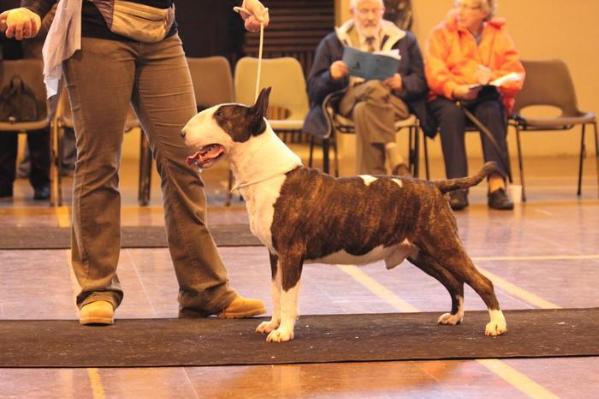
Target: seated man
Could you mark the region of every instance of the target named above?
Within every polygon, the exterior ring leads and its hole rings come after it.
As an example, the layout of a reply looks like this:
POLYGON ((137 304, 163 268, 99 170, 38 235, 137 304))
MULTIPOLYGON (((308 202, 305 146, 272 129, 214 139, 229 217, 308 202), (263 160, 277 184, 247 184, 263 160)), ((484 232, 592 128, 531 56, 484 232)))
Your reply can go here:
MULTIPOLYGON (((440 126, 441 139, 447 179, 466 176, 468 171, 464 135, 467 122, 465 113, 455 102, 459 101, 492 133, 493 141, 481 132, 484 161, 496 161, 500 173, 489 176, 488 206, 494 209, 511 210, 513 205, 505 190, 505 181, 508 175, 508 164, 506 134, 507 125, 506 120, 507 114, 513 105, 515 96, 523 84, 524 70, 512 40, 505 28, 503 20, 494 18, 495 0, 458 0, 445 21, 434 28, 428 40, 426 59, 426 78, 431 91, 430 110, 440 126), (519 74, 520 78, 500 84, 498 88, 486 85, 493 80, 511 73, 519 74)), ((467 191, 455 191, 450 194, 450 205, 455 211, 468 206, 467 191)))
POLYGON ((312 106, 306 121, 304 130, 314 135, 321 135, 326 128, 321 108, 322 102, 327 95, 338 90, 347 89, 340 102, 338 112, 354 121, 357 138, 357 173, 379 175, 386 174, 385 163, 388 159, 393 174, 402 175, 409 174, 409 169, 396 150, 394 124, 396 120, 407 118, 411 112, 424 117, 426 88, 421 52, 413 34, 400 29, 391 22, 383 20, 384 7, 383 0, 350 0, 350 10, 352 18, 323 39, 317 48, 314 63, 308 78, 308 90, 312 106), (375 80, 366 81, 357 77, 350 77, 348 66, 342 59, 344 46, 353 47, 362 51, 397 50, 401 58, 397 73, 383 81, 375 80))

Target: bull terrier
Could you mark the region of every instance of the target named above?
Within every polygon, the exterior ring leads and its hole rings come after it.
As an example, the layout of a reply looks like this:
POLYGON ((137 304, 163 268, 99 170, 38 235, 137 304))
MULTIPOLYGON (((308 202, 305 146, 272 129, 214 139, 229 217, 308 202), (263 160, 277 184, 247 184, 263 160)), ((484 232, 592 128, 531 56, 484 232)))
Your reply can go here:
POLYGON ((303 166, 300 158, 279 139, 265 118, 270 92, 270 88, 262 90, 255 104, 251 107, 238 104, 221 104, 205 110, 193 117, 181 132, 186 144, 196 152, 186 160, 201 169, 209 167, 224 156, 228 156, 236 185, 246 202, 251 232, 269 249, 272 278, 273 315, 271 319, 260 324, 255 331, 266 334, 268 342, 282 342, 294 339, 294 327, 298 314, 298 294, 303 263, 348 264, 360 265, 382 260, 390 270, 406 259, 437 280, 448 290, 451 297, 451 311, 440 316, 437 323, 445 325, 458 325, 464 318, 464 282, 472 287, 486 304, 491 319, 485 328, 485 335, 496 336, 507 332, 506 320, 500 308, 491 281, 478 271, 462 246, 457 230, 457 224, 444 193, 458 189, 464 189, 477 184, 496 169, 494 163, 486 163, 478 174, 470 177, 434 182, 403 177, 368 175, 336 178, 303 166))

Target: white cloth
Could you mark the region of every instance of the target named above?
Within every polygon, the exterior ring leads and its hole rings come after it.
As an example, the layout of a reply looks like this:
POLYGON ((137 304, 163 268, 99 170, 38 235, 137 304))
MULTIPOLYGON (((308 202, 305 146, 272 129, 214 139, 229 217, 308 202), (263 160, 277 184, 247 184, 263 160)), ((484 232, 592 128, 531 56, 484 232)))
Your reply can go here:
POLYGON ((76 51, 81 49, 81 22, 82 0, 60 0, 58 4, 56 14, 48 33, 43 47, 44 73, 44 81, 46 85, 47 93, 48 98, 58 93, 58 85, 62 75, 62 63, 71 57, 76 51))

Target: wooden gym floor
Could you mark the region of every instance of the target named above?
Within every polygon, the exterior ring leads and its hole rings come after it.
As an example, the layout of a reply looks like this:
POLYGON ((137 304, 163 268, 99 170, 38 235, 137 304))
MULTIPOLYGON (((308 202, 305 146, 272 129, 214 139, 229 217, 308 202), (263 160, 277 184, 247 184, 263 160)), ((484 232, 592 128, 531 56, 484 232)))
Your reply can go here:
MULTIPOLYGON (((495 398, 548 397, 595 398, 599 389, 599 357, 580 358, 516 359, 506 360, 393 362, 180 368, 0 369, 0 398, 397 398, 495 398)), ((494 281, 503 309, 578 307, 599 307, 599 206, 595 164, 592 156, 586 159, 582 198, 575 195, 577 159, 564 157, 527 159, 528 203, 518 205, 513 212, 490 211, 486 205, 486 186, 482 184, 471 191, 469 208, 456 214, 463 242, 476 264, 494 281)), ((362 268, 313 265, 305 268, 301 294, 302 314, 426 311, 446 312, 449 308, 449 298, 443 287, 411 265, 405 263, 389 272, 380 263, 362 268)), ((78 289, 69 268, 69 250, 0 250, 0 318, 5 319, 77 319, 73 298, 78 289)), ((177 317, 177 286, 167 249, 126 249, 121 252, 119 274, 126 298, 116 314, 117 321, 124 318, 177 317)), ((25 180, 17 180, 14 199, 0 201, 0 227, 5 231, 15 226, 69 225, 70 178, 64 180, 66 206, 55 209, 31 200, 32 191, 25 180)), ((265 248, 247 248, 224 248, 220 251, 229 269, 232 286, 243 294, 264 299, 270 312, 270 273, 265 248)), ((154 176, 151 204, 143 208, 137 206, 137 161, 124 161, 122 170, 123 225, 163 225, 158 179, 154 176)), ((208 222, 214 224, 247 222, 244 206, 237 198, 229 209, 222 204, 226 185, 226 165, 204 172, 210 206, 208 222)), ((470 289, 466 290, 466 310, 483 309, 483 303, 470 289)), ((433 178, 442 178, 441 160, 432 163, 433 178)), ((342 164, 343 175, 349 173, 351 166, 346 160, 342 164)), ((479 166, 481 160, 471 160, 471 170, 479 166)))

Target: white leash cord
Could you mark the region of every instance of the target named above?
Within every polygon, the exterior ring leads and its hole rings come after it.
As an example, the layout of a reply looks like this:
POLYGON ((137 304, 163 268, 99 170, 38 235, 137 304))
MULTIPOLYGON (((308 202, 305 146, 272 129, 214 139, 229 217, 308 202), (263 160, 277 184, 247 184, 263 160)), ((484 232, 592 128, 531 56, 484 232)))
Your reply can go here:
MULTIPOLYGON (((262 61, 263 54, 264 32, 264 23, 260 22, 260 36, 259 45, 258 64, 256 82, 255 96, 255 100, 257 100, 259 94, 260 88, 260 84, 262 61)), ((234 7, 233 10, 238 13, 244 15, 251 16, 252 14, 246 9, 242 7, 234 7)), ((268 14, 268 8, 264 8, 264 12, 268 14)))
POLYGON ((260 86, 261 71, 262 63, 263 52, 264 32, 264 25, 262 22, 260 25, 260 36, 259 45, 258 62, 256 82, 255 97, 255 102, 257 99, 259 94, 260 86))

